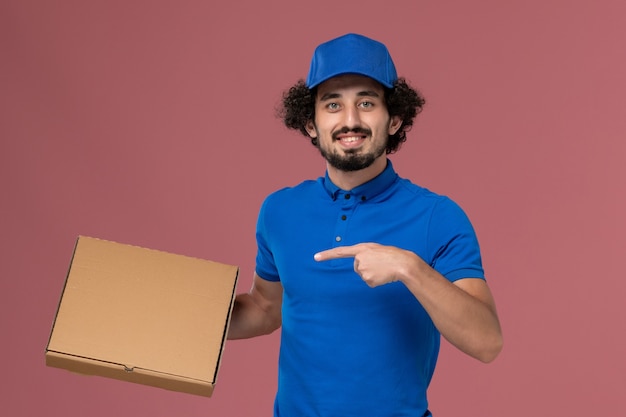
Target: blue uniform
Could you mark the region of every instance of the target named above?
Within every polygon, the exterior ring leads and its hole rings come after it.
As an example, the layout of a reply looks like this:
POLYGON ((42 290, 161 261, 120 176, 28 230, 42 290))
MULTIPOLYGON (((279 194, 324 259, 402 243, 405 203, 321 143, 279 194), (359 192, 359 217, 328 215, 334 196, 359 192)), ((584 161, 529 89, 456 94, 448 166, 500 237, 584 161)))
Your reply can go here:
POLYGON ((478 243, 471 223, 460 207, 447 197, 440 196, 399 177, 389 160, 386 169, 374 179, 349 191, 338 189, 327 176, 274 192, 264 201, 258 219, 256 273, 264 279, 281 282, 284 289, 278 386, 274 415, 285 417, 332 416, 350 417, 429 416, 426 391, 434 371, 440 344, 440 335, 422 306, 401 282, 395 282, 370 289, 354 271, 352 258, 316 262, 312 256, 317 252, 338 246, 369 242, 399 247, 414 252, 451 282, 461 278, 484 278, 478 243))

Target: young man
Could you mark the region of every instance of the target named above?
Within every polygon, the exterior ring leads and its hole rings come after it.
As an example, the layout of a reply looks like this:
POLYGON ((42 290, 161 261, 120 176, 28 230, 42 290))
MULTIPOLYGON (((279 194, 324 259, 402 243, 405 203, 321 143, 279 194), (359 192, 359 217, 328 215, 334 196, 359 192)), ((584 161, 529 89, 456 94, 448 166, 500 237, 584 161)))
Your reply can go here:
POLYGON ((282 114, 286 125, 308 136, 327 161, 326 176, 272 193, 263 203, 257 223, 258 251, 253 285, 249 293, 237 295, 229 333, 231 340, 271 333, 282 326, 278 388, 273 415, 292 417, 321 416, 361 417, 366 416, 430 416, 426 394, 437 360, 441 335, 466 354, 485 362, 491 362, 501 350, 502 338, 494 301, 484 278, 479 248, 472 226, 462 210, 449 199, 426 190, 397 175, 387 155, 397 150, 425 102, 397 73, 385 45, 357 34, 348 34, 317 46, 306 82, 300 81, 284 95, 282 114))

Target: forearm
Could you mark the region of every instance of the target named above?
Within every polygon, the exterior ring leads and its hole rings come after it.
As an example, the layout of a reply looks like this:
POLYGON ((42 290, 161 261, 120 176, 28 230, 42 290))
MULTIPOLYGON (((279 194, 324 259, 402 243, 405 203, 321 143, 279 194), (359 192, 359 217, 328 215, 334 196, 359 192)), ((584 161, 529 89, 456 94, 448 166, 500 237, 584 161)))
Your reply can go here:
POLYGON ((477 279, 461 279, 456 286, 418 258, 410 270, 404 271, 401 276, 401 280, 416 297, 428 313, 439 331, 450 343, 469 355, 484 362, 490 362, 498 355, 502 347, 502 334, 495 306, 489 290, 484 281, 477 279))

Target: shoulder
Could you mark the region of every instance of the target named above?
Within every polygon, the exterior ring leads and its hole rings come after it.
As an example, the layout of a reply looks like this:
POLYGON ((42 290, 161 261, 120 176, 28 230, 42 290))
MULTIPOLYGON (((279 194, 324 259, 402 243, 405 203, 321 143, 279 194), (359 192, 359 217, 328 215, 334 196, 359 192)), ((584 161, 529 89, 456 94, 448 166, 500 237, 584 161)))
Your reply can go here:
POLYGON ((296 185, 285 187, 272 192, 264 200, 261 209, 264 211, 270 209, 286 208, 291 209, 295 205, 310 202, 312 198, 319 196, 323 190, 322 188, 317 180, 306 180, 296 185))
POLYGON ((296 185, 284 187, 280 189, 274 191, 267 196, 265 200, 268 201, 290 199, 301 196, 310 194, 318 191, 320 186, 318 181, 314 180, 306 180, 296 185))
POLYGON ((425 187, 416 184, 405 178, 398 178, 396 194, 404 195, 409 204, 414 204, 414 207, 420 206, 424 214, 424 210, 429 213, 431 226, 443 225, 448 224, 453 227, 459 223, 467 223, 469 220, 464 210, 454 199, 447 195, 435 192, 425 187))
POLYGON ((421 204, 426 204, 438 209, 440 208, 459 207, 457 203, 448 196, 446 195, 435 192, 423 186, 413 183, 411 180, 399 177, 397 183, 396 192, 400 194, 404 194, 409 198, 421 204))

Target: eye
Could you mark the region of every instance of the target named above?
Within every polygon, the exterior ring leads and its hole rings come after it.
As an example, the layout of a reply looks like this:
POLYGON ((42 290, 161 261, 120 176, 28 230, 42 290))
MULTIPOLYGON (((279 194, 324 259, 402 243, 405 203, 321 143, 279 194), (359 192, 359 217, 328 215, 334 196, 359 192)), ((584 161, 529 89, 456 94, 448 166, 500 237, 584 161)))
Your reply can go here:
POLYGON ((326 105, 326 108, 331 111, 335 111, 339 110, 340 107, 338 103, 334 102, 331 102, 326 105))
POLYGON ((363 101, 359 103, 359 106, 366 109, 372 108, 374 105, 374 103, 370 101, 363 101))

